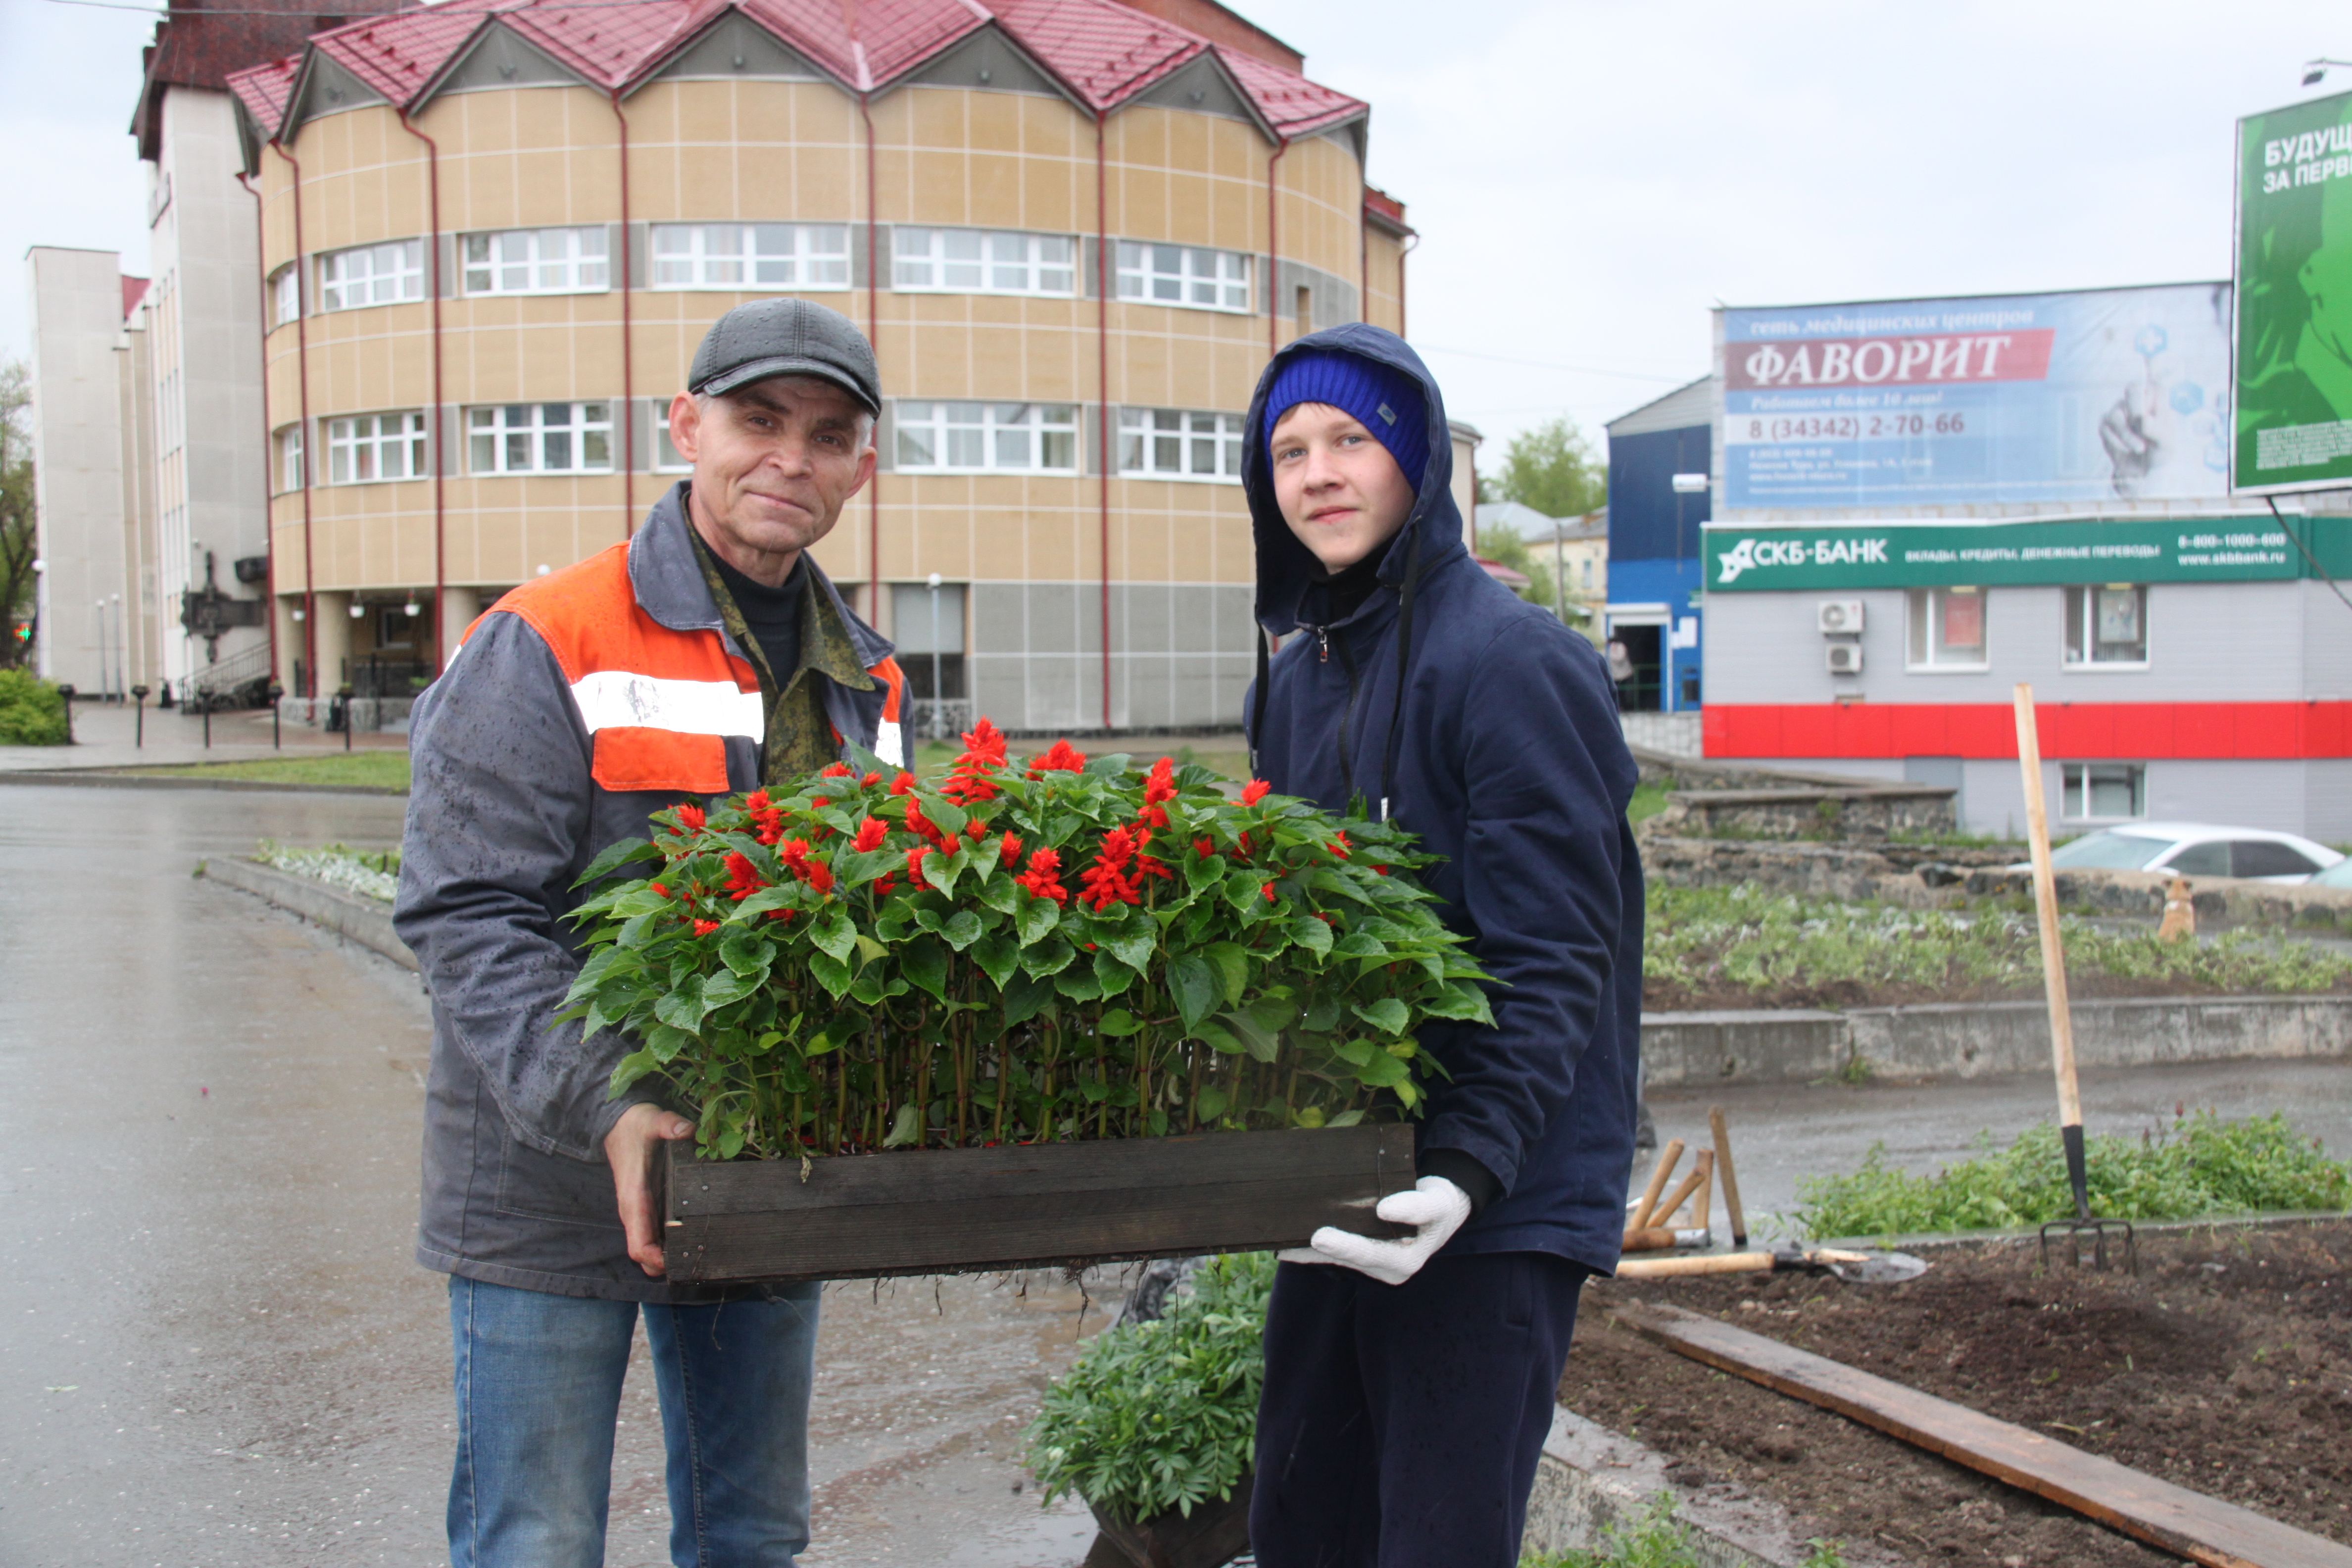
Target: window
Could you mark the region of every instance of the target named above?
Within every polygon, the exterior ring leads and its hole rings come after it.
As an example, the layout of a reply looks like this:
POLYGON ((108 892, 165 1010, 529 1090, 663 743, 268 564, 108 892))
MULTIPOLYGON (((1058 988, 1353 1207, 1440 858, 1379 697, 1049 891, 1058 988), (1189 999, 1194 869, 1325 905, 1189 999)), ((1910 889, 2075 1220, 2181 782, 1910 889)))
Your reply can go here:
POLYGON ((2139 763, 2062 763, 2062 817, 2077 820, 2134 818, 2145 816, 2145 767, 2139 763))
POLYGON ((1909 591, 1909 666, 1916 669, 1980 669, 1986 666, 1985 592, 1974 587, 1938 587, 1909 591))
POLYGON ((273 306, 274 324, 281 325, 294 322, 301 313, 300 290, 301 268, 297 264, 289 264, 278 271, 272 279, 271 289, 273 306))
POLYGON ((964 684, 964 621, 966 588, 962 584, 944 584, 935 591, 926 584, 893 584, 893 635, 898 660, 908 682, 908 696, 917 700, 960 699, 967 695, 964 684))
POLYGON ((2320 868, 2311 858, 2291 846, 2273 840, 2242 839, 2230 841, 2231 875, 2238 878, 2306 877, 2320 868))
POLYGON ((277 435, 279 461, 279 493, 298 491, 305 487, 303 427, 297 423, 282 428, 277 435))
POLYGON ((1073 405, 965 402, 901 402, 895 406, 896 467, 901 470, 982 471, 1075 471, 1076 453, 1076 411, 1073 405))
POLYGON ((687 473, 692 470, 693 465, 677 451, 670 436, 666 408, 656 403, 654 408, 654 425, 656 438, 655 472, 687 473))
POLYGON ((514 405, 467 409, 470 472, 479 474, 606 472, 611 470, 611 404, 601 402, 514 405))
POLYGON ((1118 293, 1120 298, 1176 305, 1247 312, 1250 309, 1251 256, 1241 253, 1169 245, 1120 241, 1118 246, 1118 293))
POLYGON ((425 419, 422 411, 404 411, 329 420, 330 482, 335 484, 360 483, 420 478, 427 473, 425 419))
POLYGON ((1243 416, 1162 409, 1119 409, 1118 469, 1121 473, 1155 477, 1238 480, 1241 477, 1243 416))
POLYGON ((2147 591, 2145 585, 2077 585, 2065 589, 2067 612, 2066 663, 2071 666, 2139 666, 2147 663, 2147 591))
POLYGON ((424 298, 423 241, 407 240, 330 253, 319 258, 320 309, 326 312, 424 298))
POLYGON ((473 233, 464 236, 463 288, 467 294, 559 293, 604 290, 608 286, 607 232, 603 226, 473 233))
POLYGON ((844 289, 850 283, 849 228, 843 225, 748 224, 653 225, 651 237, 654 289, 739 289, 761 287, 804 289, 844 289))
POLYGON ((1075 243, 1069 237, 1015 232, 900 226, 891 240, 896 289, 1001 293, 1038 293, 1067 296, 1075 292, 1075 243))

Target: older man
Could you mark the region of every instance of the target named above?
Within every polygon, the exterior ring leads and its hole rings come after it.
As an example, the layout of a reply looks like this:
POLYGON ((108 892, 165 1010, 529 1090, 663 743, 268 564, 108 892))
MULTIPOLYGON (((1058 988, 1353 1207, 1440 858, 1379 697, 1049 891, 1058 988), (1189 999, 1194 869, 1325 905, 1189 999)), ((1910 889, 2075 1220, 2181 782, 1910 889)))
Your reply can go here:
POLYGON ((603 1561, 616 1410, 637 1317, 645 1317, 666 1429, 674 1563, 697 1568, 788 1568, 809 1541, 805 1432, 818 1306, 816 1286, 728 1292, 668 1283, 646 1176, 660 1142, 689 1136, 693 1125, 646 1091, 608 1099, 607 1080, 628 1043, 556 1018, 579 966, 575 879, 611 843, 647 836, 649 813, 782 781, 837 759, 851 741, 897 761, 902 678, 888 644, 856 617, 808 554, 873 473, 879 376, 870 344, 842 315, 806 301, 771 299, 730 310, 705 337, 668 417, 673 445, 694 467, 628 542, 509 593, 482 616, 413 715, 414 782, 394 923, 421 963, 435 1016, 418 1261, 450 1277, 458 1425, 447 1524, 457 1568, 591 1568, 603 1561))

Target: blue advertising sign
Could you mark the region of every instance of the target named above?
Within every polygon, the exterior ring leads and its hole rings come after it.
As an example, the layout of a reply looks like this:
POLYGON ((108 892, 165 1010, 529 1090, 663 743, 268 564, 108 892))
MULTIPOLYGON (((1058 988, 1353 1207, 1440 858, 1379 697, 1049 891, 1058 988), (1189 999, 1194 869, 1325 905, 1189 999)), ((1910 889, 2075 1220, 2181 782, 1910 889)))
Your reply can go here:
POLYGON ((2219 498, 2229 494, 2231 286, 2218 283, 2033 295, 1723 310, 1723 509, 1902 508, 1930 505, 2219 498))

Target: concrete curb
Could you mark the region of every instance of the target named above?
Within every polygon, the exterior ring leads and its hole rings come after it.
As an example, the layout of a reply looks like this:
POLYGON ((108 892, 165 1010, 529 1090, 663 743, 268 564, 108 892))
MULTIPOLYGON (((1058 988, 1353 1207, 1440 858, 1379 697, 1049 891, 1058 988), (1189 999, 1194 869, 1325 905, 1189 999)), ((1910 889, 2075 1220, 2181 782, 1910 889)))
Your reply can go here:
POLYGON ((395 935, 388 905, 246 859, 231 858, 199 862, 199 874, 249 893, 335 931, 410 970, 419 969, 416 958, 395 935))
MULTIPOLYGON (((1899 1080, 1969 1079, 2045 1069, 2050 1058, 2048 1016, 2042 1001, 1861 1007, 1845 1013, 1792 1009, 1644 1014, 1642 1047, 1646 1083, 1654 1088, 1713 1084, 1812 1081, 1864 1068, 1872 1076, 1899 1080)), ((2077 1000, 2072 1005, 2077 1062, 2090 1068, 2247 1059, 2336 1058, 2352 1055, 2352 995, 2327 994, 2077 1000)))
POLYGON ((383 786, 332 784, 237 779, 213 779, 178 775, 146 775, 99 770, 80 771, 0 770, 0 784, 42 784, 72 787, 155 789, 189 789, 224 791, 383 795, 405 798, 408 792, 383 786))
MULTIPOLYGON (((1635 1440, 1610 1431, 1564 1408, 1555 1408, 1530 1497, 1520 1552, 1548 1554, 1597 1547, 1605 1528, 1633 1526, 1654 1494, 1664 1490, 1675 1498, 1678 1519, 1688 1530, 1693 1556, 1701 1568, 1801 1568, 1811 1551, 1780 1505, 1725 1482, 1687 1489, 1668 1480, 1668 1458, 1635 1440)), ((1855 1568, 1900 1568, 1901 1562, 1871 1544, 1841 1544, 1846 1561, 1855 1568)))

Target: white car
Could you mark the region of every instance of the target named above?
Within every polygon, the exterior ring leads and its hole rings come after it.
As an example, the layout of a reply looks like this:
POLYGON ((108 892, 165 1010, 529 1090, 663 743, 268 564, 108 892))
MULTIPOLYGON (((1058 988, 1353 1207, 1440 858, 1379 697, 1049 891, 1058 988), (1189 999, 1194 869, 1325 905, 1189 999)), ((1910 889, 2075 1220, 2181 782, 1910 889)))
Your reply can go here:
MULTIPOLYGON (((2055 869, 2127 869, 2170 873, 2186 877, 2226 877, 2281 883, 2301 883, 2347 859, 2340 853, 2300 836, 2270 830, 2179 822, 2134 822, 2090 832, 2053 850, 2051 860, 2055 869)), ((2010 868, 2016 870, 2031 870, 2029 861, 2010 868)))

